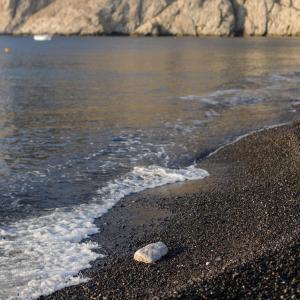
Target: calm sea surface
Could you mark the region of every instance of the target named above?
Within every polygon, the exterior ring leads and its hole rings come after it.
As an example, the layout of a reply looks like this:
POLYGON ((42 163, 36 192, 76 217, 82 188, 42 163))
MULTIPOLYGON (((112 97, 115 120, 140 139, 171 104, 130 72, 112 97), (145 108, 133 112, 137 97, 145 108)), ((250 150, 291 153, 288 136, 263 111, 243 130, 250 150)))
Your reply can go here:
POLYGON ((92 37, 88 38, 55 38, 50 42, 36 42, 26 37, 0 37, 0 49, 11 46, 12 54, 0 53, 0 299, 31 299, 86 279, 75 277, 78 271, 89 266, 89 262, 102 255, 93 251, 98 245, 79 241, 98 230, 92 223, 125 195, 164 184, 180 181, 205 178, 209 173, 196 167, 195 162, 213 150, 241 135, 264 127, 298 119, 297 106, 300 102, 300 39, 279 38, 275 39, 151 38, 92 37))

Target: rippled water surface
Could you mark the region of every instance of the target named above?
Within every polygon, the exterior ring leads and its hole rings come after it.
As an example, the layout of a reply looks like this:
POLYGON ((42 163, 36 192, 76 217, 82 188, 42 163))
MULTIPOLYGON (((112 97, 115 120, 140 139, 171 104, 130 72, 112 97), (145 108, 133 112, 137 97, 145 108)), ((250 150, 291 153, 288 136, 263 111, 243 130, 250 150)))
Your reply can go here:
POLYGON ((195 162, 213 150, 241 135, 263 127, 297 119, 297 106, 300 102, 300 39, 281 39, 147 38, 55 38, 50 42, 35 43, 31 38, 0 37, 0 49, 11 46, 12 54, 0 54, 0 299, 29 299, 84 280, 73 276, 80 270, 88 266, 90 261, 101 255, 92 251, 97 245, 78 242, 98 230, 93 224, 94 219, 101 216, 125 195, 164 184, 208 176, 207 172, 196 167, 195 162))

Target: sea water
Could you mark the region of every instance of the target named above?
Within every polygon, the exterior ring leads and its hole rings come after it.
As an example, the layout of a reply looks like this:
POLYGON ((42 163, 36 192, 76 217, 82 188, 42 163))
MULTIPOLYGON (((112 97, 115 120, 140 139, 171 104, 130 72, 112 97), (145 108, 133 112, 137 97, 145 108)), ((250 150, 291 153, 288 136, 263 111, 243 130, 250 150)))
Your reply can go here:
POLYGON ((11 46, 12 54, 0 53, 0 299, 33 299, 70 285, 88 280, 77 275, 80 270, 87 268, 94 259, 104 259, 100 246, 85 239, 98 231, 93 221, 104 214, 125 196, 162 185, 191 180, 199 180, 209 176, 209 170, 202 170, 200 160, 216 149, 252 131, 297 119, 300 100, 300 40, 286 39, 148 38, 95 37, 75 38, 56 37, 51 42, 37 43, 26 37, 0 37, 0 49, 11 46))

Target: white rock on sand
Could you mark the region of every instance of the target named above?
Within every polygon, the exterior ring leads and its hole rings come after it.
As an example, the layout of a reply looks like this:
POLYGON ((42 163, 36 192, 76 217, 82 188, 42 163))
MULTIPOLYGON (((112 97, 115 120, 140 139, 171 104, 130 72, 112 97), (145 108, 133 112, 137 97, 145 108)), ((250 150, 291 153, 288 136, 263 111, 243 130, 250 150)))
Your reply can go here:
POLYGON ((136 251, 134 255, 134 260, 141 262, 148 263, 153 263, 159 260, 168 253, 168 249, 166 245, 162 242, 156 242, 158 243, 153 243, 146 246, 136 251))

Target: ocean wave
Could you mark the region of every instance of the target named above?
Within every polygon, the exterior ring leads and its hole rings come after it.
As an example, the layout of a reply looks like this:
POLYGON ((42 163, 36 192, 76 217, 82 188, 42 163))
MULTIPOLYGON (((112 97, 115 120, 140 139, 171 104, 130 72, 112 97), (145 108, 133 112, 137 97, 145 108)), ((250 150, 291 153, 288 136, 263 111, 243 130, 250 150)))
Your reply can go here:
POLYGON ((48 215, 42 216, 37 218, 25 219, 0 230, 0 264, 1 268, 0 279, 0 299, 34 299, 40 296, 49 294, 64 287, 77 284, 88 280, 77 275, 79 271, 90 266, 90 262, 104 256, 92 250, 99 248, 97 244, 90 242, 80 242, 84 239, 97 232, 98 230, 94 223, 95 218, 100 217, 116 204, 119 200, 128 195, 152 188, 181 181, 201 179, 208 176, 208 172, 193 165, 182 169, 170 169, 154 165, 146 167, 136 167, 130 172, 118 179, 112 180, 104 187, 97 191, 97 195, 89 204, 81 205, 71 209, 57 209, 48 215))
POLYGON ((266 99, 261 91, 257 90, 252 91, 247 89, 226 89, 224 90, 219 90, 215 92, 208 94, 204 96, 196 95, 181 96, 179 99, 184 100, 191 100, 198 101, 202 103, 211 107, 217 107, 215 106, 226 107, 231 107, 244 104, 256 104, 265 100, 266 99))
POLYGON ((298 87, 300 79, 298 71, 286 74, 273 74, 266 76, 258 76, 248 77, 239 83, 236 88, 232 88, 220 89, 204 95, 187 95, 178 97, 178 99, 188 101, 196 101, 211 108, 219 107, 222 108, 229 108, 241 105, 251 105, 261 103, 266 103, 284 99, 291 101, 295 100, 299 93, 299 87, 298 87))

